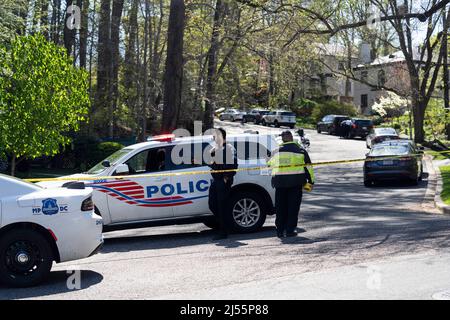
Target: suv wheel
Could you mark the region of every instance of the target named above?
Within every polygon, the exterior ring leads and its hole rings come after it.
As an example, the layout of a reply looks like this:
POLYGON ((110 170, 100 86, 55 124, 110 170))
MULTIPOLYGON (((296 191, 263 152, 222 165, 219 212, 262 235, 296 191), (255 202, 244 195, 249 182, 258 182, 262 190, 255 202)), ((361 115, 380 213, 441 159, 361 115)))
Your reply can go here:
POLYGON ((321 132, 320 126, 317 126, 317 133, 320 134, 321 134, 322 130, 321 132))
POLYGON ((264 199, 255 192, 245 191, 243 192, 235 193, 231 196, 230 203, 232 229, 239 233, 249 233, 258 231, 263 225, 266 219, 267 209, 264 199))
POLYGON ((280 126, 277 120, 274 121, 274 126, 277 128, 281 127, 280 126))
POLYGON ((47 239, 38 232, 30 229, 15 229, 4 235, 0 240, 0 281, 10 286, 17 287, 27 287, 36 285, 43 281, 50 272, 54 258, 52 252, 51 246, 47 239))
POLYGON ((267 126, 267 124, 265 120, 262 120, 261 124, 263 125, 261 126, 267 126))

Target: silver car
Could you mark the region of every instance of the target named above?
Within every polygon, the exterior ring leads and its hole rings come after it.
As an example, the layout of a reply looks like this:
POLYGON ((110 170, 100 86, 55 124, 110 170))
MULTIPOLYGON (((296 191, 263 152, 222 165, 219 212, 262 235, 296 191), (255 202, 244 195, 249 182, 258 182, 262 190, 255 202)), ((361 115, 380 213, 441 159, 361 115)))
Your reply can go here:
POLYGON ((236 121, 242 121, 243 117, 245 114, 246 113, 235 109, 228 109, 221 113, 219 117, 219 118, 221 121, 228 120, 233 122, 236 121))
POLYGON ((397 132, 394 128, 374 128, 367 137, 366 140, 366 145, 368 149, 372 148, 372 146, 378 143, 380 143, 391 140, 396 140, 400 139, 400 138, 397 132))

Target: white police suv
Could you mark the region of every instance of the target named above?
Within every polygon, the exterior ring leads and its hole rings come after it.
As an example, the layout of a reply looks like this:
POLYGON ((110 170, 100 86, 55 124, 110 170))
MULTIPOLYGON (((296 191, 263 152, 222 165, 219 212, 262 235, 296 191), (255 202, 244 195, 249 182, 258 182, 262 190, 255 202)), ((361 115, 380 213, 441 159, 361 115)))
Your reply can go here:
MULTIPOLYGON (((93 198, 97 213, 103 217, 105 231, 146 226, 202 222, 211 227, 215 227, 215 221, 208 205, 208 193, 211 180, 210 168, 206 164, 205 158, 214 144, 212 136, 200 136, 177 138, 172 135, 154 136, 150 141, 126 147, 116 152, 84 174, 69 176, 77 179, 90 178, 85 183, 94 189, 93 198), (114 179, 104 177, 110 176, 118 176, 114 179)), ((229 206, 235 232, 253 232, 261 228, 267 216, 273 214, 274 192, 268 172, 258 169, 266 165, 266 161, 273 151, 278 145, 273 136, 267 135, 247 134, 227 137, 227 141, 233 145, 237 152, 239 170, 234 179, 229 206)), ((39 185, 50 187, 62 182, 43 182, 39 185)))
POLYGON ((53 261, 57 263, 84 258, 94 254, 103 243, 102 228, 102 218, 94 213, 91 188, 84 188, 83 183, 75 183, 63 188, 48 189, 8 176, 0 174, 0 281, 10 286, 23 287, 35 285, 42 281, 50 272, 53 261))

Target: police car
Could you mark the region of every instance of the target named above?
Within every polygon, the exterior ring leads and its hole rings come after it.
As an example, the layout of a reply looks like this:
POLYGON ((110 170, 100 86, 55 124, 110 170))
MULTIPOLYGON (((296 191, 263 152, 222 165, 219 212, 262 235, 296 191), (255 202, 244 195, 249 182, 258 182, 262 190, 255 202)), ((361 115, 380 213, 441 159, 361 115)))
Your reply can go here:
MULTIPOLYGON (((208 205, 208 193, 211 180, 210 168, 206 164, 205 157, 214 144, 212 135, 176 138, 173 134, 154 137, 146 142, 126 147, 118 151, 85 173, 68 177, 80 180, 88 178, 87 184, 94 189, 93 198, 97 213, 103 217, 105 231, 159 225, 202 222, 214 229, 215 221, 208 205), (103 178, 117 175, 117 178, 103 178), (186 161, 179 161, 180 157, 186 161)), ((278 144, 273 136, 268 135, 246 134, 227 137, 227 141, 233 145, 237 152, 239 170, 234 179, 229 206, 235 232, 255 232, 263 226, 267 215, 274 215, 274 194, 269 173, 262 169, 278 144)), ((42 182, 41 186, 52 187, 59 182, 42 182)))
POLYGON ((70 185, 66 187, 49 190, 33 184, 8 176, 0 174, 0 282, 17 287, 23 287, 35 285, 42 281, 50 272, 54 260, 56 263, 85 258, 93 254, 103 244, 102 227, 102 218, 94 213, 91 188, 86 188, 81 184, 70 185))

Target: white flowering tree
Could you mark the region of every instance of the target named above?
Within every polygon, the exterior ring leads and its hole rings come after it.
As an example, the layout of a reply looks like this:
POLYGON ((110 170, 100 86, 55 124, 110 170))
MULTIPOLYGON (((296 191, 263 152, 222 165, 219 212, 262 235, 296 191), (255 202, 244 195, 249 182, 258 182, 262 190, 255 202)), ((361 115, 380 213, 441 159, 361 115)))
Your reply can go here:
POLYGON ((409 104, 409 100, 398 95, 392 92, 388 92, 386 96, 380 98, 379 102, 375 103, 372 108, 373 112, 384 118, 390 118, 399 117, 405 114, 407 110, 409 104))

